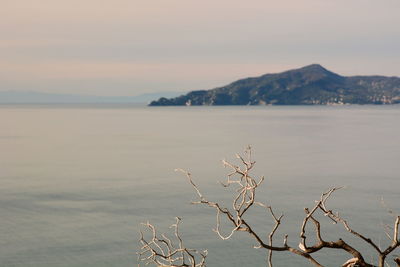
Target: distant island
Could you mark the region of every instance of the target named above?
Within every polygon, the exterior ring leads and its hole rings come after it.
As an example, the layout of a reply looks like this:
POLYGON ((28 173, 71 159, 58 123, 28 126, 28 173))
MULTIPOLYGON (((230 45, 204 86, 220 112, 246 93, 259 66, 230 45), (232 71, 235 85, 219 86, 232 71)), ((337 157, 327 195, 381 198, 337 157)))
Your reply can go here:
POLYGON ((400 103, 400 77, 372 76, 353 76, 347 77, 339 75, 328 70, 318 64, 313 64, 305 67, 274 74, 267 74, 257 77, 242 79, 225 86, 209 90, 204 90, 192 91, 187 94, 172 98, 167 98, 163 97, 148 104, 152 106, 205 105, 331 105, 354 104, 395 104, 400 103))
POLYGON ((102 104, 100 103, 109 104, 124 104, 137 103, 146 104, 155 99, 155 98, 166 97, 175 97, 181 94, 177 92, 166 92, 150 93, 133 96, 99 96, 91 95, 69 94, 65 94, 49 93, 33 91, 10 91, 0 91, 0 104, 102 104))

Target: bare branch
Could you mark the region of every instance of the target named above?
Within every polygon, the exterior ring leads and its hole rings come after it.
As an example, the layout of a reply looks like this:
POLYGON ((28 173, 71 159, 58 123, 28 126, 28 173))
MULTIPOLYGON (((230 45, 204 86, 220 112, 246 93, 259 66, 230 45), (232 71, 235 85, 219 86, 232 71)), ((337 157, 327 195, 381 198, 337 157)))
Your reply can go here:
POLYGON ((204 267, 207 254, 206 250, 202 252, 192 249, 186 248, 179 233, 179 224, 181 220, 180 218, 176 217, 176 223, 169 228, 174 228, 175 239, 178 241, 178 246, 174 245, 171 239, 170 239, 164 234, 161 235, 162 239, 158 237, 155 227, 148 222, 141 224, 151 231, 152 238, 148 241, 145 239, 142 231, 140 231, 140 242, 142 245, 141 249, 138 253, 138 261, 140 267, 140 262, 142 262, 146 265, 153 263, 159 266, 188 267, 204 267))
MULTIPOLYGON (((393 236, 387 233, 391 241, 387 248, 383 250, 371 239, 350 227, 349 223, 337 213, 327 208, 327 202, 340 187, 335 187, 323 192, 319 198, 312 207, 304 209, 305 215, 299 233, 300 238, 298 248, 293 247, 288 244, 288 235, 284 234, 283 244, 279 246, 274 245, 274 236, 281 224, 283 215, 276 216, 272 207, 263 203, 256 201, 258 187, 264 182, 264 177, 254 178, 251 174, 256 162, 252 160, 252 151, 249 145, 243 155, 236 155, 239 165, 223 160, 223 167, 230 169, 225 181, 221 182, 222 186, 233 189, 232 203, 230 207, 225 207, 217 202, 208 200, 194 182, 190 173, 182 169, 175 169, 184 174, 195 191, 198 198, 198 200, 191 203, 205 205, 216 210, 216 225, 213 231, 223 240, 229 239, 237 232, 245 232, 256 241, 255 248, 262 248, 268 250, 267 260, 269 267, 272 267, 272 251, 286 251, 301 256, 309 261, 314 266, 323 266, 312 256, 317 252, 323 249, 336 249, 343 250, 352 257, 341 266, 346 267, 375 267, 366 261, 360 251, 350 245, 342 239, 327 241, 323 239, 322 222, 317 219, 322 214, 335 224, 341 223, 348 232, 364 241, 374 248, 378 254, 379 267, 384 267, 386 257, 400 246, 399 234, 400 216, 395 216, 393 211, 385 206, 389 213, 396 218, 393 227, 393 236), (258 234, 247 220, 246 214, 253 206, 259 206, 265 209, 271 216, 274 224, 267 239, 258 234), (307 245, 307 230, 310 222, 314 227, 315 240, 313 245, 307 245), (232 226, 227 230, 222 229, 221 222, 224 218, 232 226)), ((196 267, 205 266, 207 251, 201 252, 185 247, 178 228, 181 219, 176 217, 176 223, 171 226, 174 230, 174 238, 175 242, 165 235, 158 237, 155 227, 149 223, 143 224, 152 234, 151 240, 146 240, 142 232, 140 240, 142 246, 138 256, 140 261, 146 264, 153 263, 159 266, 170 266, 180 267, 187 266, 196 267)), ((396 256, 394 260, 400 267, 400 258, 396 256)))
POLYGON ((227 176, 225 183, 221 183, 225 188, 233 185, 237 187, 235 191, 237 192, 232 201, 232 210, 221 206, 216 202, 209 201, 203 196, 198 188, 193 181, 189 173, 181 169, 178 169, 186 175, 190 183, 195 190, 200 199, 199 201, 193 202, 193 204, 203 204, 216 209, 216 226, 214 230, 219 237, 224 240, 231 238, 238 231, 249 233, 259 244, 254 247, 270 250, 268 260, 272 267, 272 256, 271 251, 289 251, 306 258, 316 266, 321 266, 310 254, 289 246, 287 242, 287 236, 285 236, 284 245, 280 247, 272 244, 274 234, 278 228, 281 222, 282 216, 276 217, 271 208, 261 203, 255 201, 256 193, 257 188, 263 183, 264 176, 257 180, 250 175, 250 171, 254 167, 255 163, 251 158, 251 149, 249 146, 245 152, 246 157, 239 155, 236 156, 244 166, 240 167, 225 160, 223 160, 224 167, 228 167, 232 170, 227 176), (267 208, 270 212, 274 220, 275 224, 268 237, 268 243, 262 240, 259 234, 254 231, 252 227, 248 224, 244 218, 247 212, 254 204, 267 208), (232 223, 233 227, 227 235, 221 234, 220 221, 223 214, 225 218, 232 223))
POLYGON ((191 177, 191 174, 188 172, 182 169, 175 169, 175 171, 177 171, 181 172, 185 174, 189 181, 192 185, 196 191, 200 199, 203 200, 203 196, 202 195, 198 189, 198 188, 194 183, 191 177))

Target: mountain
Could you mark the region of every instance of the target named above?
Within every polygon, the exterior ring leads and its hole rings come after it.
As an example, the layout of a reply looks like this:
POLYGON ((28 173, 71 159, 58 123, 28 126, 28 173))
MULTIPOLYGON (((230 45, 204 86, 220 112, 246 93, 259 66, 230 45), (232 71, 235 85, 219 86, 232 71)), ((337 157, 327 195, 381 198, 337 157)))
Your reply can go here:
POLYGON ((155 98, 164 97, 174 97, 180 94, 176 92, 169 92, 151 93, 143 94, 135 96, 97 96, 89 95, 67 94, 58 94, 46 93, 31 91, 0 91, 0 104, 22 104, 27 103, 31 104, 38 103, 44 104, 59 103, 148 103, 155 98))
POLYGON ((400 103, 400 77, 372 76, 355 76, 347 77, 339 75, 328 70, 318 64, 313 64, 304 67, 275 74, 267 74, 257 77, 242 79, 225 86, 209 90, 202 90, 189 92, 188 94, 173 98, 161 98, 148 104, 152 106, 181 105, 266 105, 270 104, 281 105, 311 105, 316 104, 320 105, 333 104, 391 104, 400 103))

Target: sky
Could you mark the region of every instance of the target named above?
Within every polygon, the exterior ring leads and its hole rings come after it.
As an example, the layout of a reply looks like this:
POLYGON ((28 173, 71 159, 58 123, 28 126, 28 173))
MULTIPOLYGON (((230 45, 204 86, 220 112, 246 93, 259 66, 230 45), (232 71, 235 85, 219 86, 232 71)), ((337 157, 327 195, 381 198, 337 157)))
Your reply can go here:
POLYGON ((0 91, 34 91, 54 93, 88 94, 109 96, 128 95, 167 91, 183 92, 201 89, 209 89, 227 84, 237 79, 296 68, 317 62, 330 70, 343 75, 375 75, 400 76, 400 0, 394 0, 200 0, 25 0, 0 0, 0 91))

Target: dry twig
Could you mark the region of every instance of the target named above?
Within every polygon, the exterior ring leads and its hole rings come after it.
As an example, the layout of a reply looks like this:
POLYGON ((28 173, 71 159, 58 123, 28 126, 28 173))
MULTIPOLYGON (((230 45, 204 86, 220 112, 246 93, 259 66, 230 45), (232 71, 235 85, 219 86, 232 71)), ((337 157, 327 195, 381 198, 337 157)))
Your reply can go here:
MULTIPOLYGON (((320 211, 334 223, 342 223, 347 231, 363 240, 369 244, 378 252, 379 258, 379 267, 383 267, 385 262, 385 258, 398 247, 400 246, 398 232, 400 217, 397 216, 394 227, 392 242, 386 249, 381 251, 378 247, 372 240, 353 230, 345 220, 336 213, 326 208, 326 202, 338 188, 332 188, 322 194, 321 197, 311 209, 305 208, 305 215, 300 231, 300 238, 299 249, 292 247, 288 245, 288 237, 286 234, 282 246, 277 246, 273 245, 273 238, 275 233, 281 224, 282 216, 276 217, 271 206, 255 201, 257 188, 264 182, 264 177, 257 179, 252 177, 250 173, 256 162, 252 161, 250 145, 245 151, 245 156, 236 155, 240 162, 241 166, 236 165, 224 160, 222 164, 232 170, 227 176, 227 180, 221 184, 225 187, 236 186, 236 193, 234 196, 231 209, 222 206, 217 202, 210 201, 204 197, 197 185, 194 182, 190 173, 181 169, 176 170, 185 174, 189 182, 197 193, 199 200, 191 203, 196 204, 202 204, 216 209, 216 226, 214 230, 221 239, 229 239, 237 232, 247 232, 258 244, 255 248, 264 248, 268 250, 268 265, 272 267, 272 251, 288 251, 301 256, 307 259, 315 266, 322 266, 311 254, 326 248, 343 250, 353 257, 342 266, 362 266, 367 267, 374 266, 366 261, 359 251, 341 239, 334 241, 326 241, 322 238, 321 229, 321 224, 313 215, 320 211), (246 221, 245 216, 248 210, 255 205, 262 206, 268 210, 274 220, 275 224, 268 237, 268 242, 264 241, 258 233, 246 221), (315 225, 316 244, 307 247, 306 240, 306 226, 310 221, 315 225), (221 233, 221 216, 224 216, 233 225, 228 234, 221 233)), ((394 261, 400 261, 398 257, 394 261)))
POLYGON ((141 249, 138 253, 138 266, 140 266, 140 262, 144 262, 146 266, 152 262, 158 266, 183 267, 201 267, 205 266, 205 261, 207 254, 207 250, 203 251, 202 252, 194 249, 190 249, 185 247, 179 232, 179 224, 181 220, 180 218, 176 217, 176 223, 169 228, 174 228, 174 234, 177 244, 176 244, 164 234, 159 237, 154 226, 148 222, 141 224, 149 230, 152 236, 149 241, 146 240, 142 231, 140 231, 141 238, 140 236, 141 249))
MULTIPOLYGON (((334 241, 325 241, 322 236, 321 224, 316 215, 321 213, 335 224, 340 223, 350 233, 370 245, 377 252, 379 260, 378 267, 384 267, 386 257, 400 246, 399 233, 400 216, 394 216, 393 235, 387 233, 392 243, 382 250, 374 241, 350 227, 349 223, 337 213, 327 208, 327 202, 334 192, 340 189, 336 187, 330 189, 322 194, 319 200, 315 202, 313 207, 304 209, 305 215, 300 230, 300 236, 299 249, 288 245, 288 235, 284 235, 283 244, 279 246, 273 244, 274 235, 281 224, 283 215, 276 216, 271 206, 256 201, 256 194, 258 187, 264 182, 264 177, 257 179, 252 177, 250 173, 256 162, 252 160, 252 153, 250 145, 245 151, 245 155, 236 155, 241 165, 236 165, 224 160, 223 166, 232 170, 227 174, 227 180, 220 183, 225 187, 235 187, 235 192, 231 208, 225 207, 218 203, 207 199, 201 192, 199 188, 194 182, 190 173, 182 169, 176 169, 184 174, 195 191, 199 200, 191 203, 205 205, 216 210, 216 225, 214 231, 220 238, 225 240, 230 238, 237 232, 247 232, 257 243, 256 248, 263 248, 268 250, 268 265, 272 267, 272 252, 277 251, 287 251, 303 257, 315 266, 323 266, 311 255, 323 249, 338 249, 349 253, 352 257, 341 266, 346 267, 374 267, 375 265, 368 263, 359 251, 340 238, 334 241), (274 225, 268 236, 268 240, 264 240, 251 226, 247 221, 246 214, 253 206, 261 206, 271 215, 274 225), (315 241, 314 245, 307 245, 307 226, 310 222, 314 225, 315 241), (228 233, 222 233, 221 224, 221 217, 225 218, 232 225, 228 233)), ((178 230, 180 220, 178 217, 176 223, 170 226, 175 229, 175 235, 178 245, 174 245, 172 241, 163 234, 161 239, 157 235, 154 226, 149 223, 144 224, 152 233, 151 241, 146 241, 142 232, 140 241, 142 245, 141 251, 138 253, 139 259, 147 264, 154 263, 160 266, 174 266, 178 267, 189 266, 196 267, 205 266, 207 251, 201 252, 192 249, 188 249, 184 246, 178 230)), ((400 267, 400 258, 396 257, 393 261, 400 267)), ((394 215, 393 211, 388 209, 390 214, 394 215)))

